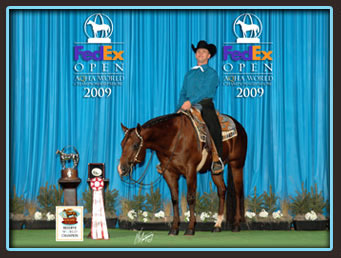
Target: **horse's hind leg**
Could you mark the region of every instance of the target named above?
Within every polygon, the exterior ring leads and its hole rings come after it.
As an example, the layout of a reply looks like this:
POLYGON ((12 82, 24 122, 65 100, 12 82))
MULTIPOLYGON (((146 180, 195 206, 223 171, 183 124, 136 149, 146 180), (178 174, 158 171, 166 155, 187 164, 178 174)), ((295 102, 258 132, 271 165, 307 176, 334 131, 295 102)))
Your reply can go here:
POLYGON ((167 170, 164 173, 164 177, 170 189, 171 193, 173 209, 173 221, 172 226, 169 232, 169 235, 178 235, 179 231, 179 216, 178 197, 178 183, 179 175, 172 173, 167 170))
POLYGON ((239 232, 240 230, 240 223, 243 219, 244 213, 244 207, 243 180, 243 167, 236 166, 232 166, 235 164, 231 163, 233 164, 230 164, 232 172, 234 188, 235 192, 235 213, 232 231, 235 232, 239 232))
POLYGON ((218 217, 213 229, 212 232, 221 232, 221 226, 224 216, 224 209, 225 199, 226 187, 223 178, 223 173, 218 174, 220 175, 216 175, 212 174, 212 177, 213 181, 217 187, 219 200, 218 217))
POLYGON ((195 227, 196 219, 194 214, 195 214, 196 193, 197 184, 197 180, 196 171, 194 170, 191 172, 193 173, 186 176, 187 186, 187 201, 190 211, 190 219, 188 227, 185 232, 185 235, 194 235, 195 233, 195 227))

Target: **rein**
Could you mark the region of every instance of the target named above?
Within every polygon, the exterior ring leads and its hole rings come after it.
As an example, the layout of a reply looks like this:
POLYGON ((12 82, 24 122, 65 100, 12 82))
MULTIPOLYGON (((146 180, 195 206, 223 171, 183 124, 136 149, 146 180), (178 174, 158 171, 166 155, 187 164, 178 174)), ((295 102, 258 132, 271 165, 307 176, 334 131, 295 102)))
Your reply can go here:
MULTIPOLYGON (((142 182, 146 174, 147 170, 149 166, 154 153, 154 151, 152 151, 152 154, 150 158, 144 171, 141 176, 138 180, 133 179, 132 176, 132 166, 129 174, 129 179, 134 183, 128 182, 122 179, 122 181, 128 184, 133 185, 138 184, 144 186, 148 186, 153 185, 159 181, 164 173, 168 167, 174 155, 174 153, 179 141, 181 130, 182 132, 183 120, 182 118, 181 120, 180 129, 177 135, 177 137, 176 142, 171 154, 165 167, 160 174, 158 178, 153 182, 148 184, 146 184, 142 182)), ((141 135, 140 136, 138 132, 135 128, 135 132, 138 138, 141 140, 139 148, 136 155, 135 154, 134 163, 137 161, 140 162, 137 158, 143 146, 143 139, 141 135)))

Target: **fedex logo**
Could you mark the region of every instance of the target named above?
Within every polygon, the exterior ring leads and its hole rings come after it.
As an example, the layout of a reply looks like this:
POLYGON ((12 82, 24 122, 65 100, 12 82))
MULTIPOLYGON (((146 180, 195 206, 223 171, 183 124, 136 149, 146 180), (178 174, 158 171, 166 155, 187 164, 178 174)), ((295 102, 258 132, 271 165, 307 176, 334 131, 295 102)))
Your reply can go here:
POLYGON ((112 50, 112 46, 100 46, 98 51, 83 51, 83 46, 75 46, 74 49, 74 60, 78 61, 80 56, 85 61, 93 60, 98 61, 107 60, 124 60, 123 56, 122 55, 124 51, 116 51, 112 50))
POLYGON ((224 60, 227 60, 229 56, 234 61, 236 61, 241 59, 246 61, 249 60, 272 60, 271 53, 272 55, 272 51, 263 51, 261 50, 261 46, 250 46, 249 45, 248 50, 242 52, 235 50, 237 51, 232 51, 233 46, 224 46, 224 60))

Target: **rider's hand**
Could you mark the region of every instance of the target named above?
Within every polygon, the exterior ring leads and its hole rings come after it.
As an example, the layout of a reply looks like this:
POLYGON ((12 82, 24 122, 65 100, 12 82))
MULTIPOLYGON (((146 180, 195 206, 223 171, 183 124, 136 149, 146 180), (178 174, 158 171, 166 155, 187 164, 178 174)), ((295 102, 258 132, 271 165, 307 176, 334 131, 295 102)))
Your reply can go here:
POLYGON ((183 110, 189 110, 191 107, 191 103, 188 99, 187 101, 185 101, 181 107, 183 110))

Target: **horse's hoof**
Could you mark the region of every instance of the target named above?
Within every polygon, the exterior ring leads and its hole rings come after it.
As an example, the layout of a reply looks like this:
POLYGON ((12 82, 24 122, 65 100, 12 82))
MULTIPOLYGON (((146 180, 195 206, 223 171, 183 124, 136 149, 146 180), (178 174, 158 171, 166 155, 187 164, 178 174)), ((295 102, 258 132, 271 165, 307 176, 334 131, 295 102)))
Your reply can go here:
POLYGON ((185 235, 194 235, 195 234, 195 230, 193 229, 186 229, 184 236, 185 235))
POLYGON ((212 232, 221 232, 222 231, 221 227, 214 227, 212 230, 212 232))
POLYGON ((239 225, 235 225, 234 227, 233 225, 232 232, 240 232, 240 230, 241 230, 239 225))
POLYGON ((171 229, 168 234, 169 235, 173 235, 174 236, 179 234, 179 229, 171 229))

